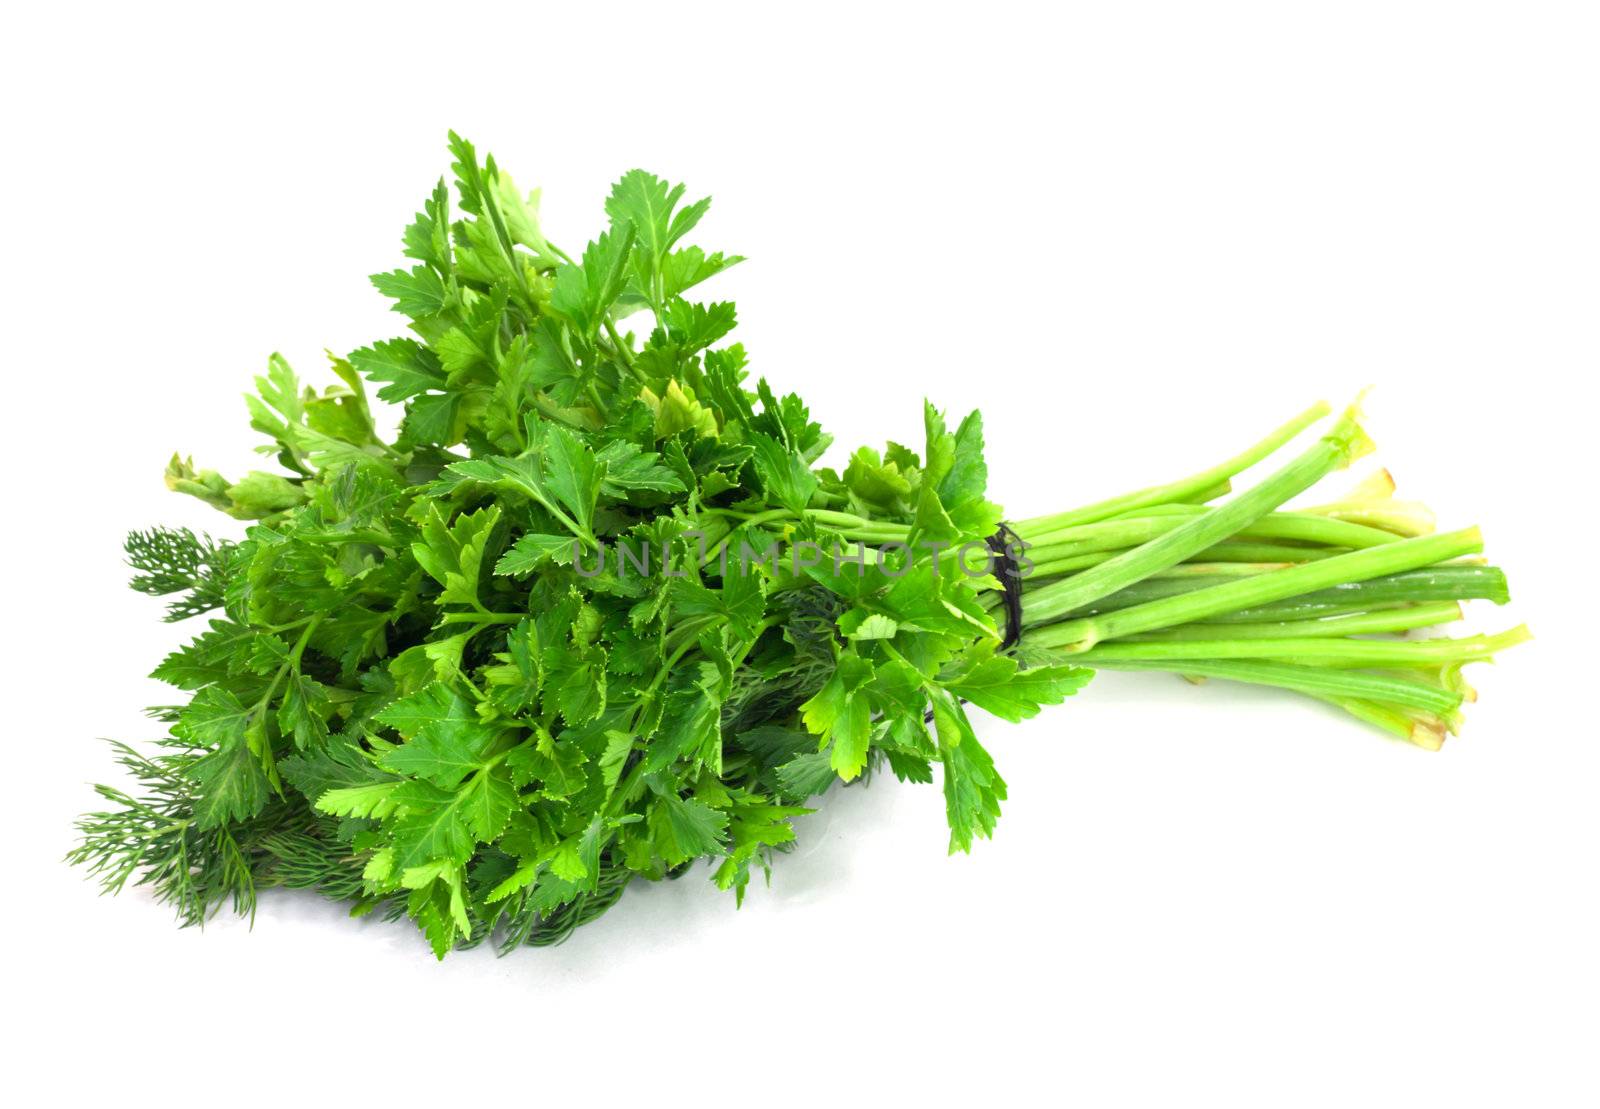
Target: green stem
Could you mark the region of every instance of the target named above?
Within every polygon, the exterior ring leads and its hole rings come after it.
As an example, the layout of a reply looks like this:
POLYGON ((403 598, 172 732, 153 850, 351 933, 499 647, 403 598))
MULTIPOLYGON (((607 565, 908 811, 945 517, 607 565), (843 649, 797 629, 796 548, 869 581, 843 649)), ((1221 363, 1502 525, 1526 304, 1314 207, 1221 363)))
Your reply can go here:
POLYGON ((369 529, 355 529, 348 531, 309 532, 297 533, 297 539, 314 543, 361 543, 393 549, 399 549, 399 542, 391 535, 386 532, 369 529))
POLYGON ((533 392, 532 399, 535 407, 542 416, 581 430, 592 432, 600 430, 601 426, 598 415, 589 411, 565 407, 544 391, 533 392))
POLYGON ((288 655, 278 669, 267 689, 255 706, 254 712, 259 713, 265 712, 276 695, 278 687, 291 670, 298 672, 301 659, 313 633, 322 620, 324 614, 317 614, 308 619, 305 626, 288 655))
POLYGON ((1261 461, 1287 443, 1330 411, 1325 402, 1319 402, 1280 427, 1249 449, 1207 470, 1178 481, 1125 494, 1077 509, 1018 522, 1013 526, 1020 536, 1104 519, 1129 510, 1151 505, 1197 499, 1198 495, 1221 486, 1224 492, 1229 479, 1261 461))
MULTIPOLYGON (((1140 601, 1187 591, 1233 578, 1253 576, 1285 568, 1301 559, 1290 561, 1256 562, 1232 561, 1184 563, 1152 575, 1145 581, 1072 615, 1087 615, 1129 605, 1140 601), (1116 603, 1135 594, 1137 598, 1128 600, 1127 604, 1116 603), (1159 590, 1154 596, 1148 595, 1152 588, 1159 590)), ((1003 603, 1002 594, 991 590, 980 595, 978 603, 991 610, 1003 603)), ((1049 575, 1048 568, 1036 564, 1028 577, 1034 588, 1040 587, 1035 579, 1049 575)), ((1102 560, 1110 555, 1084 557, 1102 560)), ((1030 586, 1026 581, 1023 586, 1025 596, 1030 586)))
POLYGON ((631 371, 634 364, 632 352, 619 334, 612 319, 608 315, 604 320, 603 326, 621 361, 631 371))
POLYGON ((714 615, 690 617, 670 630, 667 637, 667 648, 679 652, 673 656, 672 662, 677 661, 683 647, 693 646, 702 632, 722 618, 714 615))
MULTIPOLYGON (((1407 604, 1430 601, 1487 599, 1501 605, 1509 599, 1504 573, 1497 567, 1447 564, 1355 582, 1348 582, 1272 603, 1240 609, 1208 618, 1213 623, 1270 623, 1397 607, 1407 604)), ((1212 587, 1242 577, 1254 577, 1288 568, 1282 562, 1267 564, 1238 563, 1232 572, 1184 573, 1185 567, 1174 567, 1066 616, 1072 618, 1100 615, 1212 587)), ((1034 586, 1030 581, 1024 583, 1024 602, 1034 586)))
MULTIPOLYGON (((1165 671, 1187 676, 1215 678, 1284 688, 1316 696, 1356 698, 1439 713, 1449 713, 1460 705, 1461 696, 1404 679, 1353 671, 1285 663, 1248 660, 1100 660, 1085 663, 1095 669, 1138 671, 1165 671)), ((1079 656, 1064 656, 1062 661, 1078 664, 1079 656)))
POLYGON ((1379 728, 1424 749, 1440 750, 1448 724, 1440 716, 1414 709, 1406 710, 1365 699, 1311 694, 1318 699, 1342 709, 1356 718, 1379 728))
MULTIPOLYGON (((1033 634, 1047 645, 1078 651, 1089 649, 1101 641, 1170 626, 1195 622, 1214 616, 1290 598, 1321 589, 1415 569, 1482 550, 1481 535, 1476 527, 1453 532, 1404 540, 1251 577, 1238 579, 1101 615, 1060 623, 1033 634)), ((1031 598, 1024 596, 1025 625, 1041 623, 1049 606, 1031 607, 1031 598)))
POLYGON ((1178 495, 1169 503, 1180 504, 1206 504, 1230 493, 1233 489, 1231 480, 1223 479, 1215 484, 1207 486, 1192 492, 1183 492, 1178 495))
POLYGON ((1326 618, 1256 624, 1189 624, 1131 637, 1138 642, 1161 642, 1226 639, 1284 639, 1371 634, 1396 633, 1461 620, 1463 614, 1460 604, 1455 602, 1437 602, 1396 609, 1356 613, 1326 618))
POLYGON ((484 611, 482 612, 451 612, 443 614, 438 623, 442 625, 467 623, 488 624, 513 624, 528 618, 528 614, 495 613, 484 611))
MULTIPOLYGON (((1225 504, 1119 556, 1063 581, 1042 588, 1030 600, 1029 622, 1047 622, 1188 559, 1254 523, 1284 501, 1310 487, 1327 474, 1371 449, 1371 443, 1358 424, 1353 407, 1321 439, 1277 472, 1225 504)), ((1380 551, 1399 544, 1386 544, 1380 551)))
MULTIPOLYGON (((1173 510, 1126 517, 1041 534, 1028 541, 1040 552, 1082 553, 1114 549, 1143 543, 1172 531, 1197 517, 1220 510, 1202 506, 1174 505, 1161 507, 1173 510)), ((1234 533, 1233 538, 1285 540, 1359 549, 1397 541, 1399 537, 1392 532, 1308 513, 1273 512, 1234 533)))
MULTIPOLYGON (((311 637, 315 630, 321 622, 324 614, 318 613, 311 618, 301 633, 291 651, 289 656, 284 665, 298 671, 304 652, 307 648, 311 637)), ((284 671, 280 670, 280 678, 284 671)))
POLYGON ((1367 668, 1400 668, 1457 662, 1486 661, 1499 651, 1526 641, 1530 636, 1524 625, 1496 635, 1405 641, 1328 637, 1142 640, 1105 643, 1077 654, 1075 661, 1090 664, 1097 661, 1223 659, 1259 658, 1336 667, 1367 668))
MULTIPOLYGON (((323 619, 324 614, 319 613, 310 617, 290 652, 276 672, 266 691, 252 709, 251 717, 260 718, 268 711, 280 685, 291 670, 299 672, 300 663, 312 635, 323 619)), ((260 745, 250 743, 275 791, 281 792, 281 787, 270 742, 263 731, 260 745)))
POLYGON ((1509 598, 1504 572, 1495 566, 1441 565, 1359 582, 1349 582, 1289 599, 1221 614, 1210 618, 1215 623, 1256 623, 1331 616, 1430 601, 1462 601, 1480 599, 1503 605, 1509 598))
MULTIPOLYGON (((748 530, 771 522, 792 518, 792 514, 784 509, 774 509, 746 517, 738 525, 733 527, 714 543, 708 544, 705 556, 700 561, 699 565, 704 569, 719 561, 725 548, 731 549, 736 537, 741 543, 746 539, 748 530)), ((712 519, 725 522, 724 517, 732 514, 725 511, 717 514, 712 519)), ((701 526, 700 531, 707 531, 706 526, 701 526)))
MULTIPOLYGON (((1192 557, 1200 564, 1238 564, 1276 569, 1293 564, 1326 558, 1347 552, 1348 548, 1310 548, 1276 544, 1236 542, 1229 540, 1217 544, 1192 557)), ((1065 556, 1030 550, 1028 554, 1035 564, 1030 576, 1042 579, 1076 571, 1106 562, 1132 548, 1122 550, 1065 556)), ((1151 574, 1148 580, 1194 571, 1189 568, 1194 564, 1186 562, 1151 574)), ((1256 573, 1266 572, 1257 568, 1256 573)))

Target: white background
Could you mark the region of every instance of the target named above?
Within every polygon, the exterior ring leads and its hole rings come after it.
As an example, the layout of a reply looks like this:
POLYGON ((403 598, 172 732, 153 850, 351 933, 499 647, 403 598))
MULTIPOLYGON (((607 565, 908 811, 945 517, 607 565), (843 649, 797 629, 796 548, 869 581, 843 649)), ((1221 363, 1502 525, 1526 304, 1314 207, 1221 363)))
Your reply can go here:
POLYGON ((613 1104, 849 1102, 1126 1105, 1595 1105, 1600 735, 1593 721, 1595 390, 1600 245, 1599 38, 1588 4, 764 6, 405 5, 164 9, 30 5, 7 14, 3 64, 8 453, 5 987, 21 1081, 57 1104, 74 1094, 245 1104, 377 1094, 613 1104), (257 463, 239 395, 275 349, 319 382, 321 350, 347 351, 400 326, 364 276, 399 264, 399 232, 447 163, 445 129, 462 130, 544 198, 547 230, 571 251, 599 227, 608 182, 637 164, 717 197, 697 241, 751 257, 714 290, 736 300, 756 370, 804 396, 842 445, 918 436, 920 397, 987 415, 994 492, 1017 518, 1193 471, 1235 450, 1319 395, 1340 403, 1367 383, 1380 460, 1449 527, 1480 522, 1517 598, 1479 624, 1531 623, 1539 639, 1474 676, 1483 693, 1464 735, 1430 756, 1289 695, 1115 675, 1031 724, 983 728, 1012 789, 995 841, 948 860, 939 792, 888 781, 835 793, 742 913, 700 878, 641 889, 562 948, 432 959, 410 926, 356 923, 309 895, 267 895, 252 929, 230 918, 186 932, 140 892, 109 900, 58 861, 111 760, 97 737, 150 738, 141 707, 172 695, 141 675, 193 630, 158 624, 159 603, 125 590, 120 536, 152 522, 238 530, 159 481, 173 448, 231 474, 257 463))

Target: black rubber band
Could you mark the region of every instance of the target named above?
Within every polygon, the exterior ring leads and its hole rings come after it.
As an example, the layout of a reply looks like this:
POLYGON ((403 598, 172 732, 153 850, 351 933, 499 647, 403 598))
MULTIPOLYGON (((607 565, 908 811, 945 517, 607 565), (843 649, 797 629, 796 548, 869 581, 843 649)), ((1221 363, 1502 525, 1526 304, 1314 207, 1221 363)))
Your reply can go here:
POLYGON ((1020 642, 1022 634, 1022 574, 1015 554, 1026 546, 1011 528, 1002 521, 995 533, 986 541, 992 555, 991 566, 1001 584, 1006 622, 1000 650, 1009 650, 1020 642))
MULTIPOLYGON (((1014 552, 1019 552, 1027 546, 1006 523, 1001 522, 995 533, 985 541, 991 555, 991 569, 1001 584, 1006 623, 1000 647, 1001 651, 1009 650, 1020 642, 1022 634, 1022 573, 1014 552)), ((933 722, 934 713, 931 707, 924 714, 924 722, 933 722)))

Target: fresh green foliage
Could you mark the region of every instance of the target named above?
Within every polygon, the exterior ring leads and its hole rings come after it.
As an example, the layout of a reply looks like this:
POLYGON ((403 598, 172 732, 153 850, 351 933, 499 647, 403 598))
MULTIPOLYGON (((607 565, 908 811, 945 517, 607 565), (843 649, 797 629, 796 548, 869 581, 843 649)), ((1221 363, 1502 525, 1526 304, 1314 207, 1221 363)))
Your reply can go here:
MULTIPOLYGON (((335 384, 317 392, 275 354, 248 401, 250 423, 279 469, 232 481, 174 456, 167 483, 251 524, 236 543, 160 528, 128 537, 135 589, 168 598, 169 620, 209 613, 209 626, 154 671, 190 699, 159 715, 170 731, 154 757, 117 747, 139 792, 100 788, 111 809, 84 817, 74 858, 114 890, 138 880, 196 924, 223 902, 250 913, 260 887, 313 888, 365 911, 412 917, 438 955, 492 938, 504 949, 558 941, 617 901, 632 878, 667 879, 707 859, 716 885, 737 895, 796 838, 795 820, 836 784, 863 780, 886 765, 900 780, 943 783, 952 852, 991 834, 1007 791, 968 709, 1019 722, 1079 691, 1096 667, 1199 658, 1205 651, 1093 651, 1104 606, 1162 604, 1212 613, 1201 593, 1150 588, 1176 566, 1214 555, 1217 538, 1259 538, 1264 513, 1344 460, 1361 437, 1352 421, 1291 475, 1214 518, 1203 503, 1232 472, 1118 503, 1173 522, 1137 522, 1085 546, 1083 513, 1018 525, 1057 567, 1028 589, 1037 623, 1061 625, 1049 647, 1002 652, 997 587, 984 547, 1002 518, 988 494, 981 419, 975 412, 953 428, 927 404, 920 448, 857 449, 841 473, 817 465, 830 442, 801 400, 750 378, 732 304, 689 298, 740 258, 686 244, 711 204, 641 170, 622 176, 603 205, 608 224, 575 259, 546 240, 538 222, 538 199, 452 134, 454 191, 441 180, 402 237, 408 265, 371 278, 410 330, 330 361, 335 384), (396 437, 379 434, 367 393, 404 408, 396 437)), ((1281 659, 1212 671, 1307 690, 1390 729, 1441 726, 1461 699, 1451 673, 1290 683, 1281 659)), ((1294 525, 1308 566, 1348 539, 1412 516, 1373 501, 1294 525)), ((1287 601, 1270 587, 1244 598, 1258 608, 1287 601)), ((1140 611, 1141 630, 1185 623, 1140 611)), ((1315 597, 1350 579, 1322 572, 1315 597)), ((1432 562, 1388 560, 1392 577, 1432 562)), ((1413 597, 1400 584, 1384 606, 1413 597)))

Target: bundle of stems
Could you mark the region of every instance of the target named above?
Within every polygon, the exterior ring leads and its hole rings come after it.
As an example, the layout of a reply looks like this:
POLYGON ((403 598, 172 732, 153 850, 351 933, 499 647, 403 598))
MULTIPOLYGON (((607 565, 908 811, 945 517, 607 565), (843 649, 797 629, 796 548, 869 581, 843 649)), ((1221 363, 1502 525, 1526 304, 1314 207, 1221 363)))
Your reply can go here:
POLYGON ((1437 750, 1461 725, 1460 707, 1477 696, 1460 670, 1530 638, 1522 624, 1494 635, 1418 638, 1415 634, 1462 619, 1465 600, 1509 601, 1505 573, 1481 562, 1482 538, 1476 527, 1438 533, 1427 508, 1395 499, 1393 478, 1383 470, 1342 499, 1300 511, 1281 511, 1281 505, 1372 448, 1353 405, 1305 452, 1223 505, 1210 506, 1218 486, 1275 451, 1325 409, 1319 404, 1235 459, 1194 477, 1071 512, 1023 522, 1017 531, 1034 546, 1039 572, 1024 581, 1023 612, 1031 648, 1099 669, 1163 671, 1285 688, 1313 696, 1423 748, 1437 750))
MULTIPOLYGON (((1234 478, 1279 452, 1331 412, 1326 404, 1315 404, 1247 450, 1191 477, 1010 525, 1025 547, 1019 563, 1023 627, 1016 653, 1030 664, 1070 663, 1105 670, 1167 671, 1195 680, 1214 678, 1294 690, 1328 703, 1380 729, 1433 751, 1460 728, 1462 704, 1477 697, 1460 670, 1530 638, 1524 625, 1492 635, 1421 638, 1419 634, 1462 619, 1465 600, 1509 601, 1506 575, 1481 559, 1482 537, 1476 527, 1437 533, 1430 510, 1396 498, 1391 474, 1381 470, 1336 501, 1288 511, 1283 505, 1374 448, 1361 426, 1358 402, 1332 421, 1326 432, 1281 467, 1231 497, 1234 478)), ((911 529, 893 524, 828 514, 828 523, 860 542, 901 542, 911 529)), ((990 592, 983 604, 1001 620, 1002 593, 990 592)))

